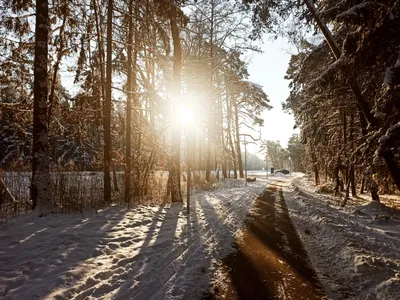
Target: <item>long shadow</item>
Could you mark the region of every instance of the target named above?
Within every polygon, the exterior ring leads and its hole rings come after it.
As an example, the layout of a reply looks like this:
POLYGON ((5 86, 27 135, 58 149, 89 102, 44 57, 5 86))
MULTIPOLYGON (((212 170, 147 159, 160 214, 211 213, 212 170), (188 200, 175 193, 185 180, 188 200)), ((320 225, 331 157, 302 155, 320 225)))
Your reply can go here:
POLYGON ((157 224, 160 220, 160 217, 162 212, 165 207, 165 205, 160 205, 160 206, 155 215, 149 228, 146 238, 143 243, 141 247, 141 251, 139 253, 145 252, 144 251, 153 239, 154 235, 156 234, 157 224))
MULTIPOLYGON (((204 200, 199 202, 202 209, 205 215, 206 223, 205 229, 206 229, 210 236, 214 236, 217 247, 215 250, 217 256, 218 254, 219 256, 220 250, 224 250, 226 246, 226 242, 227 238, 226 233, 232 231, 225 222, 225 218, 229 216, 227 215, 223 215, 217 214, 214 207, 206 197, 204 200)), ((240 205, 241 197, 234 202, 235 203, 230 203, 226 211, 230 210, 229 211, 229 215, 231 218, 236 219, 238 218, 238 210, 233 207, 234 204, 240 205)), ((223 198, 227 199, 228 197, 220 195, 218 192, 215 196, 217 199, 223 198)), ((237 194, 241 196, 247 196, 243 192, 243 190, 238 190, 237 194)), ((234 240, 234 236, 229 236, 233 244, 234 240)))
MULTIPOLYGON (((194 243, 195 241, 200 239, 201 236, 197 212, 198 211, 196 198, 191 203, 191 213, 187 215, 187 228, 186 228, 188 236, 188 244, 194 243)), ((184 293, 183 299, 193 299, 193 295, 197 295, 197 290, 190 289, 186 289, 184 293)), ((199 253, 197 257, 200 261, 204 261, 204 268, 207 268, 209 264, 205 258, 204 253, 199 253)), ((184 266, 177 271, 181 273, 186 271, 184 266)), ((181 284, 180 282, 176 282, 177 286, 181 284)), ((185 279, 187 277, 180 277, 185 279)), ((200 288, 199 286, 195 288, 200 288)), ((203 266, 199 266, 200 268, 203 266)))
MULTIPOLYGON (((278 221, 283 233, 286 237, 289 243, 290 252, 284 251, 283 256, 288 263, 312 286, 319 291, 322 287, 320 283, 314 270, 310 266, 308 255, 298 235, 290 217, 289 213, 284 197, 282 188, 279 191, 279 199, 278 204, 281 210, 278 221)), ((282 244, 279 246, 284 247, 282 244)))
POLYGON ((206 234, 203 234, 203 239, 213 238, 215 243, 217 247, 213 250, 217 256, 221 249, 220 241, 224 239, 224 234, 228 230, 227 226, 223 221, 220 216, 216 213, 214 207, 209 202, 206 198, 202 201, 199 201, 200 206, 204 214, 205 225, 204 228, 206 234))
POLYGON ((228 288, 222 293, 211 293, 204 299, 272 299, 290 297, 294 299, 320 299, 323 295, 320 290, 321 286, 318 281, 314 272, 308 265, 307 255, 291 222, 282 191, 276 196, 276 187, 270 187, 257 199, 253 213, 246 219, 246 229, 242 238, 235 241, 236 252, 224 258, 224 266, 229 277, 228 288))
POLYGON ((145 240, 138 253, 123 267, 130 270, 114 280, 124 279, 123 283, 114 297, 114 299, 146 299, 151 294, 158 290, 162 287, 162 280, 154 280, 174 257, 175 239, 175 234, 178 222, 179 215, 183 208, 182 204, 173 204, 161 220, 160 219, 161 212, 164 207, 160 207, 159 211, 153 220, 145 240), (157 223, 162 222, 160 229, 156 233, 157 223), (151 245, 150 244, 156 234, 156 241, 151 245), (164 253, 169 253, 165 256, 161 255, 164 253), (158 249, 163 250, 158 252, 158 249), (147 258, 147 255, 152 256, 147 258), (132 290, 132 285, 135 288, 132 290))
POLYGON ((107 236, 108 232, 124 218, 125 213, 111 208, 101 212, 97 216, 93 214, 89 218, 83 219, 78 215, 69 214, 51 215, 45 218, 36 218, 29 215, 20 218, 0 231, 0 270, 6 279, 3 283, 7 288, 3 296, 15 297, 17 299, 29 299, 35 294, 42 299, 59 287, 73 283, 79 279, 68 271, 76 269, 86 260, 101 254, 102 239, 107 236), (49 286, 49 280, 54 282, 49 286), (22 273, 17 276, 16 272, 22 273))
POLYGON ((182 239, 186 239, 185 248, 180 257, 180 261, 174 269, 174 273, 168 284, 168 288, 164 288, 159 291, 153 299, 162 299, 177 298, 179 295, 179 299, 197 299, 200 291, 208 286, 201 286, 205 283, 200 280, 196 285, 193 285, 193 275, 197 275, 199 270, 207 270, 209 267, 211 262, 211 258, 207 256, 204 250, 202 240, 202 227, 199 226, 198 213, 202 211, 197 206, 197 200, 195 197, 191 203, 191 211, 190 215, 186 215, 186 221, 185 234, 182 239))
POLYGON ((277 190, 276 188, 272 187, 264 193, 257 204, 268 218, 256 218, 250 222, 249 230, 255 234, 272 251, 281 259, 290 266, 291 269, 297 273, 306 284, 318 291, 322 288, 318 280, 315 272, 310 266, 308 256, 296 231, 290 218, 287 206, 284 198, 282 189, 277 190))
MULTIPOLYGON (((246 236, 250 223, 247 218, 245 225, 245 232, 243 237, 243 241, 236 239, 233 244, 233 246, 237 251, 231 253, 223 259, 223 272, 228 276, 227 287, 217 287, 203 298, 204 299, 272 299, 274 295, 274 291, 270 286, 265 284, 264 280, 260 277, 260 271, 257 266, 257 262, 253 261, 250 253, 258 250, 253 240, 249 245, 249 240, 246 236), (243 243, 245 239, 247 243, 243 243)), ((254 210, 258 210, 257 206, 254 210)))

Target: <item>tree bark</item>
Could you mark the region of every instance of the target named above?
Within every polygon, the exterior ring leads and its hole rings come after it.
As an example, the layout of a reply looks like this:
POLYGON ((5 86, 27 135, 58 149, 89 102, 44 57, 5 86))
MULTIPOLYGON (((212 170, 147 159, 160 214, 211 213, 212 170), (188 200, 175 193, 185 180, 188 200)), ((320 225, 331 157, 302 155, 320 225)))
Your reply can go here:
POLYGON ((127 92, 126 115, 126 131, 125 142, 126 146, 125 161, 125 182, 124 199, 126 203, 130 203, 131 199, 131 138, 132 134, 131 125, 132 121, 131 118, 132 110, 131 106, 132 96, 132 61, 133 23, 133 0, 129 0, 129 7, 128 11, 129 17, 128 33, 127 60, 127 92))
POLYGON ((364 176, 363 176, 360 189, 360 194, 363 194, 364 192, 365 180, 364 176))
POLYGON ((237 159, 240 177, 240 178, 244 178, 243 168, 242 161, 241 153, 240 140, 239 124, 239 120, 238 107, 236 102, 233 103, 234 110, 235 122, 236 142, 237 159))
POLYGON ((180 177, 181 173, 180 166, 180 155, 181 135, 181 131, 177 107, 181 99, 181 80, 182 60, 181 43, 178 25, 176 18, 176 7, 173 3, 170 12, 170 24, 172 35, 174 53, 173 54, 173 102, 173 117, 174 123, 172 131, 172 140, 173 144, 172 148, 170 170, 169 172, 171 188, 171 202, 183 202, 181 192, 181 184, 180 177))
POLYGON ((312 161, 314 170, 315 180, 315 184, 318 185, 319 185, 320 181, 319 180, 319 172, 318 165, 315 154, 313 146, 310 145, 310 149, 312 161))
POLYGON ((336 196, 339 190, 341 183, 340 185, 339 171, 339 167, 340 163, 339 160, 338 160, 335 167, 334 172, 334 177, 336 182, 335 189, 335 196, 336 196))
MULTIPOLYGON (((214 124, 212 124, 213 117, 212 104, 211 103, 208 103, 208 110, 207 114, 208 126, 208 132, 207 130, 208 139, 206 151, 206 180, 210 182, 211 166, 211 142, 213 138, 213 133, 212 135, 214 124)), ((209 19, 210 21, 210 79, 210 92, 213 93, 213 78, 214 72, 213 67, 214 69, 213 62, 214 54, 213 50, 214 34, 214 1, 211 1, 210 6, 211 4, 211 14, 209 19)), ((214 101, 212 94, 209 101, 214 101)))
MULTIPOLYGON (((134 9, 135 11, 135 19, 136 25, 134 29, 133 57, 132 60, 132 92, 131 97, 133 97, 133 105, 134 107, 132 111, 134 112, 133 119, 133 127, 139 126, 139 120, 141 117, 141 113, 137 109, 140 105, 139 96, 137 92, 138 88, 138 59, 140 42, 139 29, 140 4, 136 1, 134 9)), ((135 198, 139 197, 141 193, 141 188, 140 184, 142 176, 142 171, 140 163, 141 161, 140 150, 141 152, 141 132, 140 131, 133 133, 133 139, 134 153, 132 158, 131 156, 131 163, 133 160, 134 166, 133 164, 132 181, 133 185, 132 196, 135 198)))
POLYGON ((113 171, 113 187, 115 192, 119 192, 118 181, 116 170, 115 166, 114 164, 113 171))
MULTIPOLYGON (((105 85, 104 62, 104 58, 103 37, 102 39, 103 34, 101 30, 102 26, 100 26, 99 15, 97 3, 97 0, 93 0, 93 6, 94 14, 96 29, 97 42, 99 51, 99 62, 101 90, 101 97, 99 97, 97 103, 98 107, 97 108, 98 112, 97 116, 99 124, 100 124, 104 114, 104 109, 102 101, 104 101, 106 96, 105 95, 105 85)), ((99 140, 102 140, 103 129, 100 125, 98 129, 99 140)))
POLYGON ((34 96, 33 119, 33 135, 32 158, 32 179, 31 190, 32 208, 37 212, 38 216, 44 216, 50 213, 52 209, 52 200, 51 179, 49 169, 49 146, 47 120, 48 73, 48 49, 49 23, 48 0, 36 0, 35 44, 34 73, 34 96))
MULTIPOLYGON (((356 190, 355 173, 354 162, 352 162, 350 167, 349 174, 349 178, 351 186, 352 196, 354 197, 357 195, 356 190)), ((354 115, 352 112, 350 115, 350 131, 351 153, 353 153, 354 149, 354 115)))
POLYGON ((113 0, 108 0, 107 28, 107 54, 106 77, 106 88, 105 86, 106 96, 104 106, 104 115, 103 119, 104 125, 104 202, 111 202, 111 178, 110 174, 111 160, 111 117, 112 95, 112 29, 113 7, 113 0))
POLYGON ((230 98, 228 95, 227 102, 227 132, 229 143, 231 150, 233 161, 234 179, 237 179, 237 173, 236 156, 233 141, 231 133, 231 128, 232 112, 230 98))

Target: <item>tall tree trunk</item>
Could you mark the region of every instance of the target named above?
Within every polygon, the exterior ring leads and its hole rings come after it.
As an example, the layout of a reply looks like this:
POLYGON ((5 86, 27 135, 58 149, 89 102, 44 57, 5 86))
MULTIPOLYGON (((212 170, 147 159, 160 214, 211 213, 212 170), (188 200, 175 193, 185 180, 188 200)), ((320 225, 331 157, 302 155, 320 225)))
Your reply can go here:
POLYGON ((233 142, 231 132, 231 128, 232 112, 230 98, 228 95, 226 103, 227 109, 227 133, 230 147, 232 155, 233 161, 234 179, 237 179, 237 173, 236 156, 233 142))
POLYGON ((227 163, 226 165, 225 160, 222 164, 222 173, 223 179, 224 181, 227 177, 228 179, 227 170, 227 163))
POLYGON ((335 189, 334 188, 335 192, 335 197, 339 191, 340 185, 341 185, 340 183, 339 172, 339 168, 340 162, 338 157, 334 171, 334 178, 336 182, 335 189))
POLYGON ((360 194, 363 194, 364 192, 365 182, 365 178, 363 174, 362 178, 360 190, 360 194))
POLYGON ((355 175, 354 164, 351 164, 350 168, 349 179, 350 180, 352 196, 357 196, 356 187, 355 179, 355 175))
POLYGON ((242 161, 241 153, 240 140, 239 123, 239 119, 238 106, 236 102, 233 103, 234 111, 235 122, 236 142, 237 159, 239 170, 240 178, 244 178, 243 168, 242 161))
MULTIPOLYGON (((140 37, 139 34, 139 24, 140 6, 138 2, 136 1, 134 9, 135 11, 135 19, 134 34, 133 52, 132 65, 132 92, 131 96, 133 97, 133 113, 134 111, 133 120, 133 126, 140 126, 139 121, 141 117, 141 113, 137 109, 140 105, 139 96, 137 92, 138 88, 138 61, 140 37)), ((141 147, 141 131, 133 133, 133 138, 134 154, 131 158, 131 164, 133 160, 133 164, 133 187, 132 196, 135 198, 139 197, 141 193, 141 188, 140 184, 142 176, 142 172, 140 163, 141 161, 140 151, 141 147)))
MULTIPOLYGON (((102 18, 99 15, 97 3, 97 0, 93 0, 93 6, 94 14, 96 29, 96 33, 97 41, 99 52, 99 62, 101 90, 101 97, 98 98, 97 105, 98 105, 97 110, 98 111, 97 116, 99 124, 102 124, 103 114, 104 116, 104 110, 103 103, 106 97, 105 94, 105 87, 106 83, 104 71, 104 55, 103 40, 103 36, 102 27, 100 23, 102 18)), ((102 126, 98 126, 99 139, 102 140, 103 130, 102 126)))
POLYGON ((44 216, 50 213, 52 209, 52 200, 51 179, 49 171, 49 146, 47 120, 48 73, 48 48, 49 26, 48 0, 36 0, 35 44, 34 73, 34 96, 33 119, 33 135, 32 158, 32 179, 31 190, 32 208, 37 212, 38 216, 44 216))
POLYGON ((112 95, 112 28, 113 6, 113 0, 108 0, 107 28, 107 54, 106 77, 106 96, 104 106, 104 173, 104 202, 111 202, 111 178, 110 174, 111 160, 111 117, 112 95))
MULTIPOLYGON (((192 182, 192 186, 194 186, 196 182, 195 183, 195 178, 194 174, 196 166, 196 158, 197 140, 197 135, 195 130, 192 130, 191 145, 191 171, 193 174, 192 178, 191 176, 192 182)), ((200 149, 200 146, 199 147, 200 149)))
POLYGON ((342 201, 340 206, 343 207, 347 204, 347 201, 349 197, 349 196, 350 180, 348 180, 346 185, 346 189, 345 196, 343 199, 343 201, 342 201))
POLYGON ((113 167, 113 187, 115 192, 119 192, 118 181, 116 170, 115 164, 113 167))
MULTIPOLYGON (((342 208, 343 207, 347 204, 347 199, 348 201, 350 190, 350 186, 352 189, 352 195, 354 196, 356 195, 354 177, 354 163, 350 161, 350 167, 349 165, 346 169, 346 183, 347 181, 346 187, 346 191, 344 199, 341 204, 342 208)), ((350 154, 352 154, 354 150, 353 133, 354 120, 354 116, 352 112, 350 115, 350 126, 349 130, 350 148, 350 154)), ((345 148, 346 146, 346 118, 344 114, 344 134, 345 148)))
POLYGON ((310 143, 310 149, 312 161, 314 170, 315 180, 315 184, 318 185, 319 185, 320 181, 319 180, 319 172, 318 165, 315 154, 313 146, 310 143))
POLYGON ((220 139, 220 161, 222 172, 222 174, 223 180, 227 178, 226 167, 225 162, 226 164, 225 153, 225 140, 223 124, 223 101, 220 96, 218 105, 219 109, 219 113, 220 119, 219 119, 220 139))
MULTIPOLYGON (((181 81, 182 59, 180 35, 176 17, 176 6, 173 4, 170 11, 170 23, 172 35, 174 52, 173 57, 173 107, 173 120, 179 120, 177 108, 181 100, 181 81)), ((169 172, 171 188, 171 202, 183 202, 181 193, 180 168, 180 156, 181 134, 180 122, 174 122, 172 137, 173 143, 171 157, 170 172, 169 172)))
POLYGON ((380 199, 378 193, 378 186, 375 180, 373 179, 371 174, 367 174, 367 180, 366 180, 368 188, 371 194, 372 201, 380 202, 380 199))
MULTIPOLYGON (((352 195, 353 197, 357 195, 356 190, 355 173, 354 162, 352 162, 350 167, 349 178, 351 186, 352 195)), ((351 113, 350 118, 350 131, 351 153, 353 153, 354 149, 354 115, 355 114, 351 113)))
MULTIPOLYGON (((346 111, 347 110, 343 109, 341 111, 342 116, 343 132, 343 146, 342 150, 344 155, 347 155, 347 120, 346 111)), ((348 184, 349 171, 349 168, 348 161, 345 166, 344 179, 345 184, 346 182, 346 186, 350 184, 348 184)))
POLYGON ((131 199, 131 138, 132 134, 131 125, 131 118, 132 110, 131 106, 132 96, 132 61, 133 23, 133 0, 129 0, 129 8, 128 12, 129 18, 128 32, 127 63, 127 92, 126 115, 126 132, 125 141, 126 145, 125 162, 125 182, 124 199, 126 203, 130 203, 131 199))
MULTIPOLYGON (((213 126, 212 122, 213 118, 212 109, 212 102, 208 103, 208 113, 207 111, 208 129, 207 133, 208 135, 208 139, 206 153, 206 180, 208 181, 210 180, 211 166, 211 143, 213 139, 213 126)), ((210 21, 210 79, 210 92, 212 93, 209 101, 214 101, 213 94, 213 90, 214 86, 213 81, 214 69, 213 71, 214 66, 213 62, 214 54, 213 50, 214 34, 214 2, 215 1, 211 0, 211 15, 209 19, 210 21)))

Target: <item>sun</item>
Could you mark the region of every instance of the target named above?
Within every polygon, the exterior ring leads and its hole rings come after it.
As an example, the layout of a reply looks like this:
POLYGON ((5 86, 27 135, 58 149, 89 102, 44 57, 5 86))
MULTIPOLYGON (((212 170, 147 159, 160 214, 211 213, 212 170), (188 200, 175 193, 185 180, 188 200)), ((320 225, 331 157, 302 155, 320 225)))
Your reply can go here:
POLYGON ((179 113, 180 119, 181 122, 183 127, 187 127, 192 125, 194 120, 193 121, 194 115, 191 109, 184 105, 181 105, 179 109, 179 113))

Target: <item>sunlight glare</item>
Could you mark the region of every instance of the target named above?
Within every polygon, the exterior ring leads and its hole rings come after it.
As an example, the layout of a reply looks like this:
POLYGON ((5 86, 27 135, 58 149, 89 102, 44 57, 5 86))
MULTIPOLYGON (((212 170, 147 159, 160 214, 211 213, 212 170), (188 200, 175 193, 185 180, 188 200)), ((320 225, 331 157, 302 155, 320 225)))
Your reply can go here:
POLYGON ((193 114, 192 110, 187 107, 183 105, 180 108, 180 120, 182 124, 182 126, 187 127, 187 126, 192 124, 194 115, 193 114))

